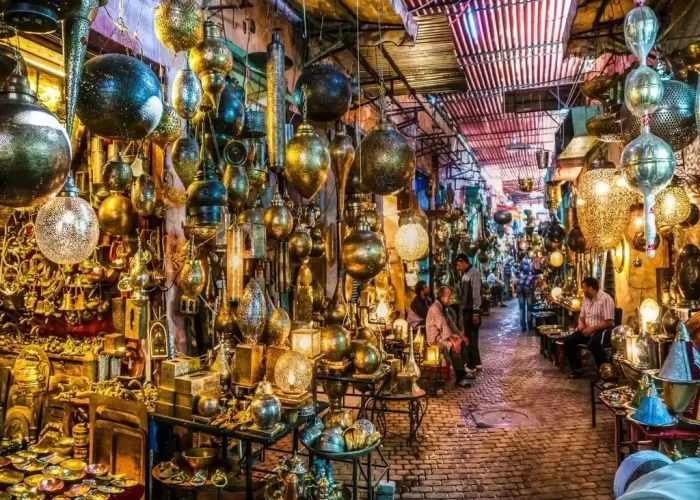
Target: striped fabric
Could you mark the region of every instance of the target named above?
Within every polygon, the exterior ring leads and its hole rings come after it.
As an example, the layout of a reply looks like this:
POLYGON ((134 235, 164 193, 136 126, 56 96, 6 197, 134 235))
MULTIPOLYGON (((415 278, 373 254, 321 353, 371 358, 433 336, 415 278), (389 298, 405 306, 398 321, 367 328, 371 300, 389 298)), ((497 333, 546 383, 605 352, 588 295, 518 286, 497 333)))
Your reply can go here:
POLYGON ((614 301, 612 297, 603 291, 601 289, 592 300, 584 297, 581 312, 581 316, 586 326, 594 326, 609 320, 614 320, 614 301))

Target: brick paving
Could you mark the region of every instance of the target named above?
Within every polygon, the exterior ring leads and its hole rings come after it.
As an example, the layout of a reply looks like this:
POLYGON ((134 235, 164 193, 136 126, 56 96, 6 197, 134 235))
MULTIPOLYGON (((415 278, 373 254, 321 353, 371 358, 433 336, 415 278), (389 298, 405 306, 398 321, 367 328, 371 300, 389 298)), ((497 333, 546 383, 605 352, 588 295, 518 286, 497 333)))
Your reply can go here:
MULTIPOLYGON (((470 389, 456 388, 451 382, 439 399, 431 397, 428 410, 422 424, 420 442, 411 448, 403 438, 387 437, 382 444, 382 453, 391 466, 391 479, 397 482, 396 499, 435 499, 510 498, 546 500, 563 499, 610 499, 615 468, 612 418, 599 406, 597 428, 591 428, 588 380, 571 380, 539 355, 539 337, 520 333, 517 302, 513 299, 505 309, 494 309, 491 316, 485 317, 480 336, 481 352, 484 369, 470 389), (471 413, 498 407, 524 410, 535 420, 528 425, 514 429, 477 428, 471 413)), ((387 424, 393 432, 408 434, 407 416, 387 415, 387 424)), ((352 477, 346 465, 334 462, 335 479, 349 483, 352 477)), ((277 453, 267 453, 266 465, 274 465, 277 453)))

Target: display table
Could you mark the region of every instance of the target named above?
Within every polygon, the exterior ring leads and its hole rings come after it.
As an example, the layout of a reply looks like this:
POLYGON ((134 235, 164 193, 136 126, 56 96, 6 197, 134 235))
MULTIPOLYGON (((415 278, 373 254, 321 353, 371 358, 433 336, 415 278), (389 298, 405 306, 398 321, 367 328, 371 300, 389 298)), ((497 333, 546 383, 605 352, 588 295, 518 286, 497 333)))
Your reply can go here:
POLYGON ((378 430, 385 436, 397 436, 407 438, 409 446, 418 440, 418 432, 429 405, 429 399, 427 393, 422 390, 420 392, 412 395, 402 394, 380 393, 375 397, 372 405, 371 420, 376 423, 378 430), (386 422, 386 414, 403 414, 408 416, 409 420, 409 434, 406 436, 390 432, 386 422), (406 409, 390 408, 391 403, 399 403, 394 406, 406 405, 406 409))
MULTIPOLYGON (((329 374, 324 368, 319 367, 316 372, 316 379, 322 386, 324 381, 334 381, 347 383, 348 387, 352 387, 352 392, 349 392, 345 395, 359 395, 360 399, 359 412, 358 416, 365 413, 367 402, 383 391, 391 383, 391 374, 389 370, 380 369, 375 375, 359 378, 353 376, 351 372, 340 375, 329 374)), ((317 385, 314 389, 314 398, 316 399, 318 392, 317 385)), ((343 404, 342 408, 353 409, 357 406, 348 406, 343 404)))

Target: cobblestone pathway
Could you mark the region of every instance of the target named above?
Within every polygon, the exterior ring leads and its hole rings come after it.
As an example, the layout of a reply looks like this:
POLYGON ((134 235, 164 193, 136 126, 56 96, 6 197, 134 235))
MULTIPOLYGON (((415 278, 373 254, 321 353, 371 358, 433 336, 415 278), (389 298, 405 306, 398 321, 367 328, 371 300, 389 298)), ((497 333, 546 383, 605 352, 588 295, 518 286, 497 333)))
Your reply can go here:
MULTIPOLYGON (((406 499, 479 498, 526 498, 531 499, 610 498, 615 465, 612 441, 613 433, 612 418, 599 410, 597 428, 590 427, 589 381, 569 379, 539 355, 539 338, 520 334, 517 303, 514 299, 505 309, 494 309, 490 317, 485 317, 480 336, 484 370, 470 389, 459 389, 450 384, 441 398, 432 398, 422 426, 422 442, 412 450, 401 440, 388 439, 383 446, 384 454, 390 461, 392 478, 398 482, 397 496, 406 499), (521 409, 536 420, 518 429, 477 428, 471 413, 497 407, 521 409)), ((395 418, 391 427, 408 426, 395 418)))

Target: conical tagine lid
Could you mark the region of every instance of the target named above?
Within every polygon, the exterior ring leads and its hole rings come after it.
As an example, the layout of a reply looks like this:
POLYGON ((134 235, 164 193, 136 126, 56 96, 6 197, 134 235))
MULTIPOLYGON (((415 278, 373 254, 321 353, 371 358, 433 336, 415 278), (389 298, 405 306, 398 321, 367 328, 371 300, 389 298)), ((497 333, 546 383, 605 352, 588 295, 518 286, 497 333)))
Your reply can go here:
POLYGON ((676 337, 670 348, 669 353, 658 375, 658 379, 668 382, 677 383, 700 384, 700 351, 697 350, 690 339, 689 332, 684 322, 678 324, 676 337))
POLYGON ((653 382, 650 384, 646 394, 642 399, 636 411, 627 418, 642 425, 655 426, 668 426, 673 424, 677 421, 668 411, 663 402, 659 397, 656 387, 653 382))

